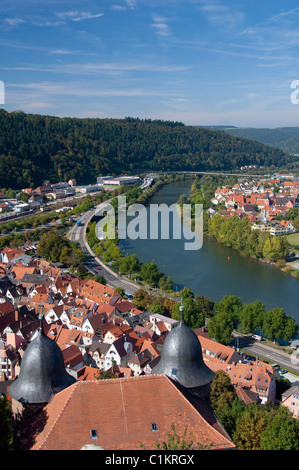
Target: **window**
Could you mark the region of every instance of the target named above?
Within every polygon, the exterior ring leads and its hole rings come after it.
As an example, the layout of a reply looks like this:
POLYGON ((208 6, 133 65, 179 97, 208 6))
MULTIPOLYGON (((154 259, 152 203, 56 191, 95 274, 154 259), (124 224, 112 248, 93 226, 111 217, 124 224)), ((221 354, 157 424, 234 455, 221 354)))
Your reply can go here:
POLYGON ((175 377, 177 374, 177 369, 176 368, 172 368, 171 375, 175 377))
POLYGON ((153 422, 155 423, 152 423, 152 431, 157 431, 158 430, 157 423, 153 422))
POLYGON ((96 429, 92 429, 90 432, 91 439, 97 439, 97 431, 96 429))

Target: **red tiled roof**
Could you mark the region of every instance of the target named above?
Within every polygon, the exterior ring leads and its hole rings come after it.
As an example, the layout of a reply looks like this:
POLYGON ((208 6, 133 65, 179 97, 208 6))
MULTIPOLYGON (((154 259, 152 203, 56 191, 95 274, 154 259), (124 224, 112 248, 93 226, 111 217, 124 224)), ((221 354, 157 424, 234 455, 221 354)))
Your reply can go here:
POLYGON ((103 302, 109 304, 110 299, 116 295, 117 293, 115 290, 109 287, 92 280, 87 280, 84 284, 80 289, 80 294, 88 299, 98 303, 103 302))
POLYGON ((11 271, 15 276, 16 279, 23 279, 23 277, 27 274, 36 274, 37 272, 37 271, 36 267, 18 266, 14 266, 11 271))
POLYGON ((100 369, 89 366, 84 366, 84 367, 78 370, 77 375, 78 380, 82 381, 89 380, 98 380, 95 378, 98 374, 100 369))
POLYGON ((16 249, 8 247, 6 247, 0 252, 6 254, 8 260, 12 260, 22 254, 25 254, 25 251, 22 249, 16 249))
POLYGON ((109 327, 103 335, 104 336, 105 336, 109 333, 116 339, 128 333, 133 331, 132 327, 124 323, 120 325, 114 325, 112 322, 112 325, 109 321, 109 323, 104 324, 108 326, 109 324, 109 327))
POLYGON ((292 221, 288 220, 281 220, 280 225, 284 227, 285 227, 290 224, 293 225, 294 225, 292 221))
POLYGON ((229 376, 233 385, 235 386, 239 385, 240 386, 245 387, 254 392, 258 389, 263 390, 265 394, 268 394, 271 380, 273 376, 273 367, 268 364, 261 361, 248 364, 244 363, 229 364, 218 361, 209 360, 208 363, 209 368, 214 371, 221 370, 225 371, 229 376))
POLYGON ((156 449, 156 442, 168 439, 167 435, 171 430, 171 425, 175 424, 177 433, 182 435, 187 426, 188 433, 192 432, 194 442, 204 445, 212 445, 212 449, 230 449, 235 447, 206 404, 201 413, 199 402, 167 377, 163 375, 158 375, 91 381, 79 381, 56 395, 41 413, 48 418, 43 420, 43 427, 37 426, 38 417, 34 418, 34 427, 28 421, 31 446, 23 440, 25 448, 33 450, 78 450, 87 444, 94 444, 106 450, 139 450, 141 442, 148 449, 156 449), (97 434, 97 439, 91 439, 91 430, 95 430, 97 434), (151 424, 156 422, 158 430, 153 433, 151 424))
POLYGON ((9 313, 11 313, 15 311, 14 307, 11 302, 7 301, 6 301, 0 304, 0 317, 5 315, 9 313))
POLYGON ((68 366, 73 367, 82 362, 83 364, 83 357, 81 352, 77 345, 72 345, 62 350, 63 359, 65 365, 70 365, 68 366))

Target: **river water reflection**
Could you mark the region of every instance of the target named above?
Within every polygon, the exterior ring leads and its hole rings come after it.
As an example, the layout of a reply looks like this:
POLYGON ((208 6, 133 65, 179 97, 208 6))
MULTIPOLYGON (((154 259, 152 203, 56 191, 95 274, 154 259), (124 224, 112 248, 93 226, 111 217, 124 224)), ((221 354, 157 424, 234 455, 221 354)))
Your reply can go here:
MULTIPOLYGON (((126 239, 120 243, 125 252, 130 254, 135 253, 141 262, 154 261, 163 273, 171 277, 179 291, 184 286, 190 287, 196 296, 201 294, 215 301, 221 300, 224 295, 235 295, 242 298, 244 303, 260 300, 268 310, 277 307, 283 308, 287 314, 294 318, 299 325, 299 280, 285 273, 274 267, 240 255, 237 251, 219 244, 212 237, 204 236, 202 249, 191 251, 184 250, 184 240, 149 240, 132 240, 126 239)), ((174 182, 161 188, 150 201, 150 204, 160 204, 165 203, 169 205, 176 203, 182 193, 189 194, 192 181, 187 181, 174 182)), ((148 226, 150 222, 148 218, 148 226)))

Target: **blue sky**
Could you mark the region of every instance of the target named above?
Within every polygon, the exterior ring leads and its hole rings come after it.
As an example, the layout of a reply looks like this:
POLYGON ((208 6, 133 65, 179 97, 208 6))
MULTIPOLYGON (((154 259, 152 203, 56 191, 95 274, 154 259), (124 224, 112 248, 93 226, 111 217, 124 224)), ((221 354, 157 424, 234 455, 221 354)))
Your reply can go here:
POLYGON ((30 113, 80 117, 121 118, 128 116, 179 121, 193 125, 234 125, 242 127, 262 127, 299 126, 299 106, 291 103, 291 82, 299 79, 299 2, 271 0, 40 0, 2 0, 0 7, 0 46, 1 50, 0 79, 5 85, 5 104, 0 106, 9 111, 20 110, 30 113))

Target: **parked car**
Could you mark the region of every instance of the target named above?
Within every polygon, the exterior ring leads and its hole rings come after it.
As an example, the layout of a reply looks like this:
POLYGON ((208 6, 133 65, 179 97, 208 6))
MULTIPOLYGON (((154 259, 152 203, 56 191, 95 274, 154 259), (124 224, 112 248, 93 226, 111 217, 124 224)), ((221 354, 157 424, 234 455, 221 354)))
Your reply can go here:
POLYGON ((258 341, 261 341, 262 340, 262 336, 258 335, 256 335, 256 334, 252 336, 252 338, 258 341))

